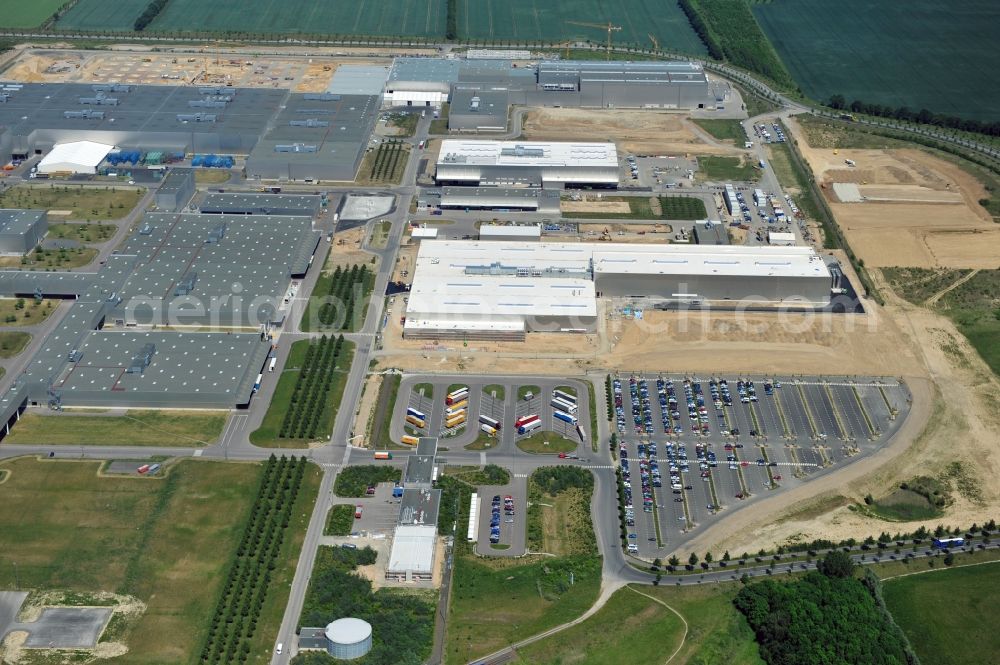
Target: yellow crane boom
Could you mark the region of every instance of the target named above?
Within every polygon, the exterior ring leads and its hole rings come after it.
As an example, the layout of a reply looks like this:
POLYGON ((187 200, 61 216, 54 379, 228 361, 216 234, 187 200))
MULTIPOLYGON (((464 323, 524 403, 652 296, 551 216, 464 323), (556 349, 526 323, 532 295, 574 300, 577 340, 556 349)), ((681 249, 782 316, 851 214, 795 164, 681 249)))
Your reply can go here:
POLYGON ((612 32, 622 31, 622 26, 612 24, 610 21, 605 24, 594 23, 573 21, 567 21, 568 24, 584 27, 588 27, 598 29, 605 30, 607 34, 606 58, 610 59, 612 39, 612 32))

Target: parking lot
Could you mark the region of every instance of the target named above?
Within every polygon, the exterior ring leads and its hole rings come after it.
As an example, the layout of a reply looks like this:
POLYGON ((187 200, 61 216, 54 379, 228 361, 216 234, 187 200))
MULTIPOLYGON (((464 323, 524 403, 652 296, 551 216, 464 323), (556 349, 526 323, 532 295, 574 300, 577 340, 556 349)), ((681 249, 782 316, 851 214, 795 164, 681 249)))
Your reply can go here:
POLYGON ((412 376, 405 378, 400 387, 394 412, 391 432, 393 440, 405 443, 404 436, 438 436, 443 447, 465 446, 486 453, 513 452, 517 442, 542 432, 552 432, 576 443, 579 451, 590 448, 589 392, 580 381, 530 377, 496 380, 486 377, 470 380, 464 377, 412 376), (465 421, 449 427, 447 417, 464 410, 465 421), (556 389, 564 393, 562 406, 552 406, 556 389), (462 390, 468 391, 450 404, 446 404, 449 394, 462 390), (497 423, 499 431, 490 431, 497 423), (522 432, 517 425, 524 425, 522 432))
POLYGON ((525 478, 513 478, 510 484, 503 486, 484 486, 477 488, 480 501, 476 550, 481 554, 492 556, 519 556, 525 553, 526 545, 526 504, 527 482, 525 478), (495 511, 493 507, 494 497, 500 497, 495 511))
POLYGON ((697 528, 708 523, 722 510, 804 482, 851 457, 870 454, 899 427, 908 412, 908 390, 894 379, 826 377, 694 377, 664 376, 616 376, 613 384, 620 462, 626 487, 629 552, 649 559, 674 549, 697 528))

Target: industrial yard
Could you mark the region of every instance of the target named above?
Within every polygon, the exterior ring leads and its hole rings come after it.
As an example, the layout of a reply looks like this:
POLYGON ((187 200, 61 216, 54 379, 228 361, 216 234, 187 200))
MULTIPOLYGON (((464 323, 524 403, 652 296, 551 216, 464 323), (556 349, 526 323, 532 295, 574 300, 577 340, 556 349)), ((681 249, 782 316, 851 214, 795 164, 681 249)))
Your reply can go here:
MULTIPOLYGON (((997 504, 996 378, 955 326, 936 311, 995 260, 991 182, 937 154, 869 138, 841 145, 849 120, 805 117, 796 101, 777 97, 775 111, 714 63, 562 55, 448 45, 345 47, 294 44, 262 48, 224 45, 22 49, 0 72, 0 194, 1 294, 12 304, 7 324, 29 335, 0 375, 0 458, 1 496, 24 503, 24 477, 52 468, 90 497, 164 484, 138 496, 138 532, 164 533, 178 484, 200 484, 194 467, 241 468, 257 499, 211 519, 232 580, 210 587, 198 607, 166 608, 143 572, 151 535, 118 534, 123 584, 85 569, 106 546, 84 525, 83 560, 66 562, 50 515, 39 514, 56 551, 26 540, 12 558, 0 555, 0 648, 7 659, 39 647, 25 663, 79 656, 100 663, 111 638, 140 663, 201 653, 204 662, 299 663, 369 655, 381 662, 509 662, 552 647, 546 639, 601 611, 622 586, 724 584, 739 579, 722 553, 767 551, 737 565, 752 578, 775 574, 783 550, 820 542, 867 566, 862 540, 879 535, 917 549, 915 530, 943 524, 957 536, 997 504), (79 643, 41 644, 47 626, 4 611, 20 587, 51 590, 68 578, 74 591, 127 593, 146 604, 125 627, 102 612, 78 614, 79 643), (171 653, 159 625, 202 625, 171 653), (927 287, 908 291, 901 283, 916 266, 927 287), (145 645, 134 638, 145 625, 159 632, 145 645), (303 457, 290 457, 265 446, 302 448, 303 457), (389 630, 405 613, 413 630, 389 630)), ((440 5, 428 15, 405 14, 397 27, 408 34, 436 34, 455 11, 440 5)), ((988 538, 971 529, 954 553, 990 557, 988 538)), ((156 16, 149 33, 183 24, 179 0, 156 16)), ((365 5, 353 21, 382 33, 395 6, 375 17, 365 5)), ((93 0, 81 2, 55 23, 96 20, 93 0)), ((74 603, 30 598, 56 618, 74 603)), ((788 562, 790 572, 822 567, 811 554, 788 562)), ((301 31, 300 18, 275 19, 274 31, 301 31)), ((612 40, 614 23, 576 26, 612 40)), ((0 518, 31 531, 21 509, 0 518)), ((942 547, 926 545, 932 566, 942 547)))

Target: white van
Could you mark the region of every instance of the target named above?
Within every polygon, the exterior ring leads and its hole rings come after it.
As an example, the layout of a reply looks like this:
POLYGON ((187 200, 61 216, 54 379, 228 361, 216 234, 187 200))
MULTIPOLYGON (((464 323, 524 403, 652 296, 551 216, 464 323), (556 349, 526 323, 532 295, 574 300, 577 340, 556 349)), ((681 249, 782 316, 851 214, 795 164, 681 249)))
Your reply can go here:
POLYGON ((276 654, 281 655, 283 651, 283 643, 278 643, 276 647, 276 654))

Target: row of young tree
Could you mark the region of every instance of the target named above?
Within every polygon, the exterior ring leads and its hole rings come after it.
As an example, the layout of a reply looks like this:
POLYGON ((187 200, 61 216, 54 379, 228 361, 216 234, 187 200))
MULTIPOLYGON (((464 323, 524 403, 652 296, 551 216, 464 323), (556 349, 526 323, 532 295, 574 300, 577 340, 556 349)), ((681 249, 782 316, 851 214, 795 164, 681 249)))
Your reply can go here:
POLYGON ((284 536, 290 521, 294 504, 305 472, 306 457, 276 458, 273 454, 265 464, 257 495, 211 622, 199 660, 204 664, 226 663, 245 663, 250 655, 250 647, 264 603, 271 586, 271 576, 276 567, 284 536))
POLYGON ((791 582, 764 581, 747 585, 735 596, 734 605, 747 619, 756 636, 761 656, 768 665, 794 665, 818 663, 862 663, 874 665, 918 665, 918 660, 903 633, 880 601, 879 582, 872 572, 867 570, 865 583, 854 577, 854 565, 847 554, 834 549, 820 562, 819 569, 791 582))
POLYGON ((332 386, 337 359, 341 352, 344 341, 343 334, 336 338, 323 335, 316 344, 310 344, 298 376, 289 405, 279 431, 279 438, 316 438, 326 410, 329 405, 329 392, 332 386))
POLYGON ((914 110, 906 106, 895 107, 855 100, 848 103, 844 96, 837 94, 829 99, 827 104, 830 108, 903 121, 923 124, 992 136, 1000 136, 1000 121, 989 122, 932 112, 927 109, 914 110))
POLYGON ((335 270, 330 281, 328 290, 325 295, 328 300, 321 305, 318 314, 319 322, 324 326, 338 326, 342 330, 348 330, 355 317, 355 308, 364 305, 364 286, 369 277, 369 267, 364 264, 355 264, 346 270, 339 266, 335 270), (342 317, 339 321, 338 314, 342 317))
POLYGON ((379 181, 392 178, 395 172, 400 159, 404 155, 403 146, 403 142, 399 140, 388 140, 379 147, 376 153, 376 157, 370 171, 369 178, 375 181, 379 181))

